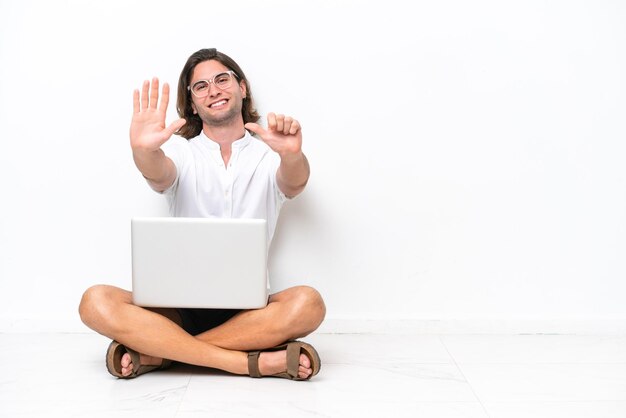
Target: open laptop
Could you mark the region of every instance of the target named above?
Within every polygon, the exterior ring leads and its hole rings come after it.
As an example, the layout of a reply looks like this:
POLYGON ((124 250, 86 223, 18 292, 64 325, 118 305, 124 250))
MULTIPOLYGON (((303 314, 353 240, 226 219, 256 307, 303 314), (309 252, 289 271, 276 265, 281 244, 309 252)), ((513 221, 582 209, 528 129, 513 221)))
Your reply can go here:
POLYGON ((149 218, 133 218, 131 222, 133 303, 139 306, 150 307, 253 309, 266 306, 268 299, 267 260, 267 236, 266 221, 261 219, 238 219, 153 217, 149 218))

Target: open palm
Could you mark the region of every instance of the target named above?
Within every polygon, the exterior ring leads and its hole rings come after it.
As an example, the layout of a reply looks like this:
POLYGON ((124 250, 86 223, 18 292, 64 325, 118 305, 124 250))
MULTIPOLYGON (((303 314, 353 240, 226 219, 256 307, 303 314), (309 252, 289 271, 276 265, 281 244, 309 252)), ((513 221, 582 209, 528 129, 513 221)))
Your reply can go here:
POLYGON ((179 129, 187 122, 183 119, 179 119, 166 127, 165 122, 166 113, 169 100, 169 86, 166 82, 163 87, 161 100, 159 104, 159 83, 158 78, 154 78, 151 84, 148 80, 144 81, 141 94, 138 89, 133 92, 133 115, 130 128, 130 133, 131 147, 135 150, 156 151, 164 143, 179 129))

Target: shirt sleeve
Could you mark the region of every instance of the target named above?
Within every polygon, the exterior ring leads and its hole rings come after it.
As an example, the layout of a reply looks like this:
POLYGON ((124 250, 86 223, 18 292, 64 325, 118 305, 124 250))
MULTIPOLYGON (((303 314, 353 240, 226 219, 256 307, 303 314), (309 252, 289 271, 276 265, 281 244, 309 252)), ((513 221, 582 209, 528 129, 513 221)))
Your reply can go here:
POLYGON ((272 168, 271 172, 273 172, 272 184, 274 191, 274 196, 277 208, 280 208, 283 203, 288 200, 293 199, 288 197, 281 191, 277 180, 278 170, 281 162, 280 157, 277 153, 271 152, 272 158, 272 168))
POLYGON ((170 158, 174 164, 176 169, 176 177, 171 186, 161 193, 165 195, 171 195, 175 193, 178 186, 180 175, 184 168, 187 162, 187 148, 189 145, 187 140, 179 136, 174 136, 164 144, 163 143, 162 149, 166 156, 170 158))

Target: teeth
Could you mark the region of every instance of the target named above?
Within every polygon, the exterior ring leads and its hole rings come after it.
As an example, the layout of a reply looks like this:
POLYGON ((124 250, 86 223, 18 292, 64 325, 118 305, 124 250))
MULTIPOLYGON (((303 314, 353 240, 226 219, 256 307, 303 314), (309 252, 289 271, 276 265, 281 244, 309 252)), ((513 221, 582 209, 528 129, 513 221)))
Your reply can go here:
POLYGON ((220 106, 226 103, 226 100, 222 100, 222 101, 217 102, 210 105, 210 107, 220 106))

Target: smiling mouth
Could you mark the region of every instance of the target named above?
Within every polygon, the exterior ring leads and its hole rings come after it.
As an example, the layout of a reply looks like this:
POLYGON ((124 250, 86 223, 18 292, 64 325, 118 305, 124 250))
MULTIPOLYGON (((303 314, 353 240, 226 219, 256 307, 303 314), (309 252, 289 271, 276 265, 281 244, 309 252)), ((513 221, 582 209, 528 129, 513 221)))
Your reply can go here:
POLYGON ((213 103, 208 107, 210 108, 215 108, 224 106, 227 102, 227 100, 220 100, 220 101, 213 103))

